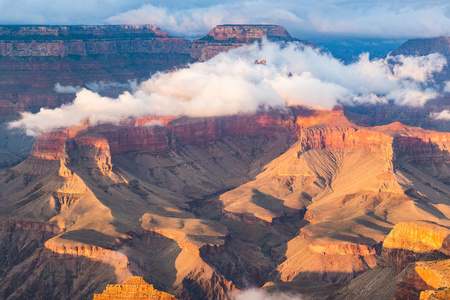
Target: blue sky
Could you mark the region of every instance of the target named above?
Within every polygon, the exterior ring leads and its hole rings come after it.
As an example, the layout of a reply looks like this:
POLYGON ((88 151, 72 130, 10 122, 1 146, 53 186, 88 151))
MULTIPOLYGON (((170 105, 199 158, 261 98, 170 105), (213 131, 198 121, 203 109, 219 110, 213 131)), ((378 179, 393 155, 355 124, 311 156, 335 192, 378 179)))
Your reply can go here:
POLYGON ((191 37, 204 36, 214 25, 232 23, 256 23, 279 24, 285 26, 294 37, 332 36, 406 39, 416 37, 450 36, 450 1, 396 1, 378 0, 370 1, 356 0, 352 1, 332 0, 313 1, 309 0, 291 1, 281 0, 276 2, 263 0, 249 1, 191 1, 169 0, 159 1, 137 0, 19 0, 0 0, 0 24, 154 24, 173 35, 191 37))

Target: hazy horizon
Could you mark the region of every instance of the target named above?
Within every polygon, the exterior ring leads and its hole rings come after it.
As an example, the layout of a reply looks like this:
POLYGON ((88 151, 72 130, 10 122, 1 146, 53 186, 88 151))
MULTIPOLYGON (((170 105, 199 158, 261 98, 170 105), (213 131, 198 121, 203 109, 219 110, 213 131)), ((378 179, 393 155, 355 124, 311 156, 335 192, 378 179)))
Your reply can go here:
POLYGON ((83 0, 75 2, 64 0, 56 2, 45 0, 32 1, 28 0, 22 1, 0 0, 0 8, 4 13, 0 18, 0 25, 68 25, 153 24, 172 35, 194 38, 204 35, 212 28, 221 24, 276 24, 284 26, 293 36, 301 39, 324 38, 355 38, 406 39, 418 37, 434 37, 450 35, 450 3, 443 1, 393 1, 382 0, 366 2, 360 1, 328 0, 319 2, 308 0, 298 1, 294 3, 284 0, 274 3, 262 0, 240 2, 235 0, 221 1, 180 1, 176 0, 158 1, 131 0, 126 2, 117 0, 89 1, 83 0))

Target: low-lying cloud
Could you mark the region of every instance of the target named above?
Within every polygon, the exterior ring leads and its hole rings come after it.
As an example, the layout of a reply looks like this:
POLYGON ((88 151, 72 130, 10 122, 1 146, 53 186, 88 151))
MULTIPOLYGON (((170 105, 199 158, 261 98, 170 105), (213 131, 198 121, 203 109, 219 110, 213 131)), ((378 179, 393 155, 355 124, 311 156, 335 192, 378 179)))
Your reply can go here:
POLYGON ((64 86, 59 83, 56 83, 54 89, 56 93, 65 94, 74 94, 80 91, 81 91, 82 87, 78 86, 64 86))
POLYGON ((290 300, 301 300, 305 299, 305 298, 299 295, 290 294, 286 293, 269 293, 263 290, 259 289, 250 289, 245 291, 241 294, 242 295, 237 296, 236 300, 290 300))
POLYGON ((450 120, 450 110, 444 110, 438 113, 431 113, 431 117, 437 120, 450 120))
POLYGON ((131 91, 133 91, 137 89, 138 84, 136 79, 132 80, 128 80, 127 82, 108 82, 102 81, 86 83, 86 88, 94 92, 99 93, 103 91, 116 88, 131 91))
POLYGON ((142 83, 131 92, 125 92, 115 99, 101 96, 97 93, 87 89, 83 89, 77 93, 73 103, 54 109, 42 108, 37 114, 23 113, 21 119, 9 124, 14 128, 22 128, 30 135, 38 135, 41 131, 75 125, 86 119, 92 124, 111 122, 117 122, 124 118, 151 115, 162 115, 166 116, 183 115, 195 117, 230 115, 240 113, 251 113, 268 108, 286 109, 290 106, 302 105, 317 108, 331 108, 338 103, 371 103, 392 101, 400 105, 419 106, 438 95, 438 89, 433 87, 431 76, 435 72, 441 71, 447 60, 442 55, 434 54, 422 57, 409 57, 399 56, 382 59, 370 60, 368 55, 362 55, 357 62, 346 65, 329 55, 309 47, 301 48, 296 44, 289 44, 285 47, 264 40, 261 45, 256 44, 244 46, 218 55, 207 62, 191 64, 186 68, 166 73, 158 73, 142 83), (268 61, 266 65, 254 64, 255 59, 268 61))
MULTIPOLYGON (((101 81, 89 82, 85 84, 86 88, 96 93, 100 93, 106 90, 114 89, 118 89, 132 91, 136 90, 138 86, 137 80, 135 79, 133 80, 129 80, 126 82, 109 82, 101 81)), ((79 86, 64 86, 59 83, 56 83, 54 88, 55 92, 62 94, 75 94, 81 91, 83 88, 79 86)))

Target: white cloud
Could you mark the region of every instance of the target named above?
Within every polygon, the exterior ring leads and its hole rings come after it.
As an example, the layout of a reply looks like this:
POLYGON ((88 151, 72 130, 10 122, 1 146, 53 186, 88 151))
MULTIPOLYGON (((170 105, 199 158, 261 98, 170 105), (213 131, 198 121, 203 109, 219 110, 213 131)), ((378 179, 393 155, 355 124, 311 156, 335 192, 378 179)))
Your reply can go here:
POLYGON ((132 80, 128 80, 127 82, 120 83, 122 82, 111 82, 99 81, 86 83, 86 87, 90 90, 97 93, 110 89, 115 88, 132 91, 137 89, 138 84, 136 79, 132 80))
POLYGON ((281 107, 301 105, 317 108, 329 108, 338 103, 394 101, 398 104, 417 106, 436 96, 436 91, 430 86, 431 82, 426 81, 433 72, 441 70, 446 63, 443 56, 434 54, 425 57, 407 58, 401 56, 369 61, 368 55, 362 55, 358 61, 347 66, 329 55, 308 47, 302 50, 293 43, 284 48, 275 43, 263 41, 261 48, 258 44, 249 45, 220 54, 208 61, 201 63, 195 63, 186 68, 166 73, 158 73, 140 84, 132 93, 126 91, 116 99, 101 96, 95 92, 84 89, 78 92, 72 104, 68 104, 54 110, 42 108, 38 114, 23 113, 21 119, 11 123, 11 127, 24 128, 28 134, 35 135, 44 130, 75 125, 87 118, 91 124, 107 122, 116 122, 128 116, 163 115, 214 116, 241 113, 252 113, 267 107, 281 107), (268 61, 266 65, 253 64, 255 59, 268 61), (393 68, 389 61, 395 61, 400 65, 393 68))
POLYGON ((56 93, 66 94, 67 93, 72 93, 74 94, 80 91, 82 88, 79 86, 73 87, 75 86, 63 86, 59 83, 56 83, 54 89, 56 93))
POLYGON ((438 120, 450 120, 450 111, 448 110, 443 110, 442 112, 438 113, 431 113, 431 117, 438 120))
POLYGON ((303 297, 297 294, 297 295, 286 293, 269 293, 263 290, 259 289, 251 289, 244 291, 241 295, 237 296, 236 300, 300 300, 304 299, 303 297))
POLYGON ((292 35, 297 37, 310 36, 317 34, 336 34, 366 37, 401 38, 450 35, 450 19, 449 15, 450 3, 443 1, 424 2, 420 1, 349 1, 341 0, 315 1, 311 0, 295 1, 275 1, 257 0, 255 1, 228 1, 219 3, 212 1, 207 5, 185 8, 174 5, 166 5, 158 6, 149 4, 109 17, 104 21, 114 24, 140 24, 149 23, 154 24, 174 35, 193 36, 204 35, 216 25, 223 24, 245 23, 250 24, 279 24, 285 26, 292 35))
POLYGON ((207 1, 203 0, 191 1, 169 0, 162 1, 136 0, 123 1, 119 0, 80 0, 76 1, 62 0, 55 1, 49 0, 0 0, 0 9, 3 13, 0 17, 0 24, 55 24, 71 25, 116 23, 137 24, 154 24, 174 35, 203 36, 216 25, 227 23, 254 23, 277 24, 285 26, 292 35, 300 38, 317 34, 339 34, 363 37, 402 38, 450 35, 450 2, 443 0, 426 1, 416 0, 400 0, 396 1, 380 0, 367 1, 327 0, 269 1, 265 0, 243 1, 232 0, 222 1, 207 1))
POLYGON ((303 25, 304 21, 289 10, 292 5, 285 3, 282 5, 272 2, 260 1, 245 1, 225 4, 217 4, 204 7, 181 9, 176 8, 170 9, 166 7, 150 5, 150 4, 107 18, 105 22, 113 24, 154 24, 171 33, 176 35, 187 36, 200 36, 204 35, 217 25, 226 23, 230 24, 255 23, 255 24, 264 23, 284 24, 287 23, 298 26, 303 25))

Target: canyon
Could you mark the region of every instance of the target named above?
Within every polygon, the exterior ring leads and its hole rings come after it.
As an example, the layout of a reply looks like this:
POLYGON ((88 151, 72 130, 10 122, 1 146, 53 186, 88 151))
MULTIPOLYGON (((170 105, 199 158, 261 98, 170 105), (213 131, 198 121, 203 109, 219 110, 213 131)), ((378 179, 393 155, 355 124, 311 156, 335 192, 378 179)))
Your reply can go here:
MULTIPOLYGON (((286 291, 317 299, 433 299, 445 296, 449 289, 450 223, 450 135, 447 122, 438 122, 424 116, 448 106, 446 98, 435 100, 422 108, 405 108, 389 104, 357 107, 337 106, 328 111, 295 106, 285 111, 274 111, 218 117, 152 116, 125 119, 119 123, 91 125, 87 122, 72 127, 45 132, 35 139, 26 139, 18 133, 5 138, 4 169, 0 175, 0 299, 112 299, 117 296, 138 298, 137 291, 155 299, 233 299, 250 287, 261 287, 273 293, 286 291), (16 152, 14 145, 29 147, 31 152, 16 152)), ((74 94, 55 93, 54 84, 81 86, 93 81, 122 82, 209 58, 221 52, 266 37, 270 40, 312 45, 291 37, 283 27, 270 25, 225 25, 216 27, 204 37, 193 41, 172 37, 153 26, 2 26, 0 32, 0 67, 5 68, 2 81, 12 83, 0 89, 3 121, 14 119, 20 111, 36 111, 43 107, 54 107, 72 100, 74 94)), ((117 86, 102 92, 112 95, 120 90, 117 86)))
MULTIPOLYGON (((36 288, 36 283, 48 275, 30 262, 39 262, 71 260, 84 265, 89 261, 111 270, 98 278, 79 293, 71 291, 72 299, 83 298, 87 291, 101 293, 103 283, 121 283, 134 276, 141 276, 160 290, 171 294, 180 299, 227 299, 251 286, 270 286, 273 290, 283 284, 301 282, 321 282, 332 286, 330 294, 339 295, 340 288, 379 268, 380 260, 388 258, 393 262, 392 272, 409 267, 409 255, 400 253, 387 242, 390 236, 408 252, 408 241, 401 243, 395 233, 399 222, 429 222, 447 228, 450 212, 447 201, 450 190, 447 185, 450 141, 449 134, 396 123, 384 126, 362 127, 347 119, 345 108, 337 107, 331 111, 317 111, 301 108, 288 114, 263 114, 205 118, 161 117, 160 125, 147 125, 156 118, 129 119, 118 125, 81 126, 46 133, 38 137, 30 156, 20 164, 0 174, 1 218, 36 225, 5 225, 5 233, 29 236, 49 232, 35 246, 11 263, 1 282, 12 282, 14 274, 26 268, 30 271, 12 285, 15 289, 2 291, 6 298, 22 297, 36 288)), ((431 235, 430 239, 446 246, 446 231, 442 229, 431 235)), ((423 289, 436 290, 446 283, 437 285, 411 287, 415 296, 423 289)), ((69 291, 57 288, 54 295, 60 297, 69 291)), ((67 287, 66 277, 52 279, 67 287)), ((407 285, 415 280, 405 275, 402 282, 407 285)), ((448 252, 434 257, 438 265, 448 252)), ((436 267, 421 266, 428 271, 436 267)), ((431 250, 418 244, 419 249, 431 250)))

